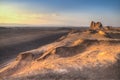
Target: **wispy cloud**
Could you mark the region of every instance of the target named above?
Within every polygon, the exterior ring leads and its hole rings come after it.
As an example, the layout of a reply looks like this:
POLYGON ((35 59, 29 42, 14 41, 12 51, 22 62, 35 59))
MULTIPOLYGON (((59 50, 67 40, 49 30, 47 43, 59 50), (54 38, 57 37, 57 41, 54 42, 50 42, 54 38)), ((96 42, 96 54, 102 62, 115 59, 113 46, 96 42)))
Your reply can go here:
POLYGON ((75 26, 79 26, 83 25, 84 26, 89 25, 89 22, 92 20, 98 21, 102 21, 104 24, 109 25, 109 24, 114 26, 118 26, 120 22, 119 23, 120 19, 119 14, 120 14, 119 5, 120 1, 118 0, 104 0, 100 1, 96 0, 68 0, 70 1, 64 0, 52 0, 54 1, 46 0, 37 0, 39 1, 33 0, 0 0, 0 23, 5 24, 16 24, 39 25, 63 25, 68 26, 66 25, 75 26))

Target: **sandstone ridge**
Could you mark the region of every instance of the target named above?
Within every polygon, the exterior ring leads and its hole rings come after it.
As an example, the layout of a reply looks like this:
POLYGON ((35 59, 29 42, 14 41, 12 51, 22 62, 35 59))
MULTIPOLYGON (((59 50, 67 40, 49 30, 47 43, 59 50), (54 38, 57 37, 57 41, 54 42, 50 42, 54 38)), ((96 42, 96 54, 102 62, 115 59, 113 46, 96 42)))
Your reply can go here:
POLYGON ((102 24, 99 22, 96 23, 92 21, 91 23, 90 30, 89 29, 85 31, 72 31, 67 34, 69 35, 65 35, 60 38, 52 43, 41 46, 36 49, 31 50, 24 52, 19 53, 19 54, 16 59, 8 64, 4 68, 0 69, 0 76, 2 76, 4 80, 40 80, 38 79, 45 80, 93 80, 120 80, 119 74, 120 68, 120 38, 114 36, 120 34, 118 31, 113 31, 104 29, 102 24))

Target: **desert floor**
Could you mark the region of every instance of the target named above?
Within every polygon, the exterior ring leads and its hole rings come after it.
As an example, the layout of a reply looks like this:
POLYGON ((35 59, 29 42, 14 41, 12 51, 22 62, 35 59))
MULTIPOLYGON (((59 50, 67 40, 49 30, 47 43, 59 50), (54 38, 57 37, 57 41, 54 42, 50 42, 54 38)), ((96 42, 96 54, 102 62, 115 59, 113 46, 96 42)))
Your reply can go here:
POLYGON ((58 80, 120 80, 120 32, 120 28, 110 28, 112 29, 105 28, 102 30, 90 30, 87 28, 4 28, 0 29, 0 79, 5 80, 58 80))

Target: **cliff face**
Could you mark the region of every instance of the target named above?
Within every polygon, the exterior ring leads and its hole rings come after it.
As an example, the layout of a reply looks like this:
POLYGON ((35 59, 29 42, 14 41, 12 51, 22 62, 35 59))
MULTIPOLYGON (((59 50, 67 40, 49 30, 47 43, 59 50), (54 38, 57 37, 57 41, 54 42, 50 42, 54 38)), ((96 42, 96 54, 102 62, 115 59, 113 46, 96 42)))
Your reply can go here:
MULTIPOLYGON (((105 33, 109 34, 111 36, 111 31, 107 31, 106 33, 105 29, 103 34, 100 29, 98 32, 94 33, 89 32, 89 29, 88 31, 80 32, 71 32, 67 35, 52 43, 42 46, 36 49, 20 53, 17 57, 15 61, 11 62, 12 63, 2 69, 0 69, 0 76, 1 76, 6 80, 10 79, 13 80, 33 80, 33 79, 37 80, 41 79, 42 80, 56 80, 54 79, 61 80, 118 80, 120 79, 119 74, 120 76, 120 48, 120 39, 117 38, 117 37, 113 39, 113 38, 105 36, 105 33)), ((99 23, 94 24, 100 27, 94 28, 95 30, 100 28, 101 24, 99 23)), ((117 33, 117 34, 120 32, 115 31, 114 34, 117 33)), ((94 25, 92 22, 92 26, 94 25)))

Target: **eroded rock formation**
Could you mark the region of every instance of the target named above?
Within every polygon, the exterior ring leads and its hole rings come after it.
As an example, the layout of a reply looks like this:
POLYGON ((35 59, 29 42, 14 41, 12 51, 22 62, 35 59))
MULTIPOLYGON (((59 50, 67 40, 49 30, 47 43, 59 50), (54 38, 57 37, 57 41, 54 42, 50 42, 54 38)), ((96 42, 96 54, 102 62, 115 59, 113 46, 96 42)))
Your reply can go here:
POLYGON ((94 23, 96 22, 92 21, 90 27, 91 30, 99 30, 103 29, 102 23, 100 22, 94 23))

